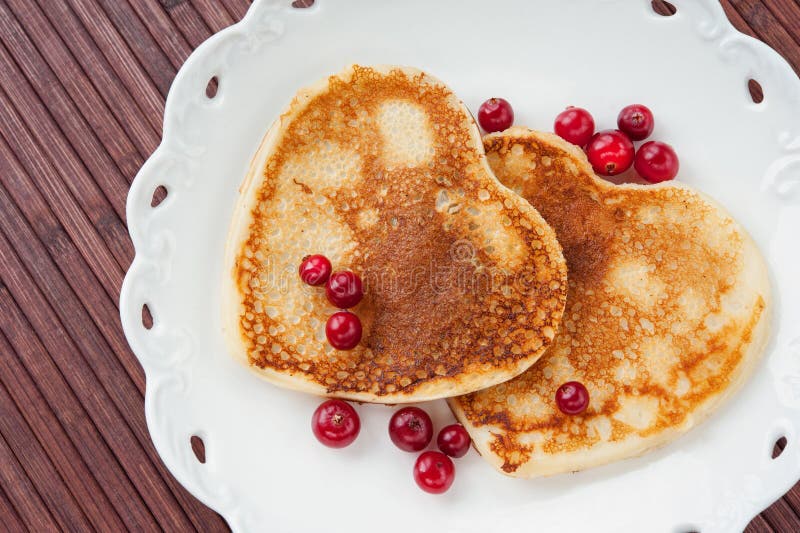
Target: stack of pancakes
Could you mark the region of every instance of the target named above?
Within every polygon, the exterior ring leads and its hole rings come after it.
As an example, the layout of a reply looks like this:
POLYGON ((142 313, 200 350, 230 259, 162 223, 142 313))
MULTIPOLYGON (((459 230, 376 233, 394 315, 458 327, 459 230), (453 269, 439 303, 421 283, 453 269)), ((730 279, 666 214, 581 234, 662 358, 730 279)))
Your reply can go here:
POLYGON ((223 322, 231 353, 269 382, 306 392, 361 401, 390 404, 447 398, 454 413, 469 431, 480 454, 504 473, 524 477, 573 471, 642 453, 687 431, 722 403, 752 372, 766 344, 769 284, 763 260, 749 236, 722 208, 696 191, 675 183, 646 186, 613 185, 595 176, 582 151, 554 136, 517 127, 481 139, 470 112, 442 82, 411 67, 352 67, 300 92, 267 133, 243 185, 229 236, 223 292, 223 322), (354 309, 364 324, 363 341, 352 351, 336 351, 325 341, 325 320, 333 311, 322 292, 301 283, 296 270, 304 255, 324 253, 336 268, 359 272, 366 285, 365 299, 354 309), (563 415, 555 404, 555 390, 566 381, 581 381, 590 392, 589 408, 579 416, 563 415))

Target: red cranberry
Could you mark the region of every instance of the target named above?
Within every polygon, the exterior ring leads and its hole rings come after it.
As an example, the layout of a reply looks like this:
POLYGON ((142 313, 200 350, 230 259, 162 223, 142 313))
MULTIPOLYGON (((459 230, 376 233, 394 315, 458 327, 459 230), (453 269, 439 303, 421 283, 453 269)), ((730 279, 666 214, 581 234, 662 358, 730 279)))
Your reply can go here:
POLYGON ((632 140, 637 141, 647 138, 652 132, 654 128, 654 118, 650 109, 643 105, 639 104, 634 104, 625 107, 620 112, 617 119, 618 128, 632 140))
POLYGON ((565 414, 574 415, 582 413, 589 406, 589 397, 587 389, 582 383, 575 381, 569 381, 560 386, 556 392, 556 402, 560 410, 565 414))
POLYGON ((442 428, 437 438, 437 445, 440 450, 447 455, 452 457, 459 458, 464 456, 468 452, 471 441, 470 437, 466 429, 460 424, 453 424, 442 428))
POLYGON ((333 448, 341 448, 349 445, 355 440, 360 431, 360 419, 354 408, 349 404, 339 399, 332 399, 324 402, 314 411, 312 418, 312 430, 317 439, 326 446, 333 448))
POLYGON ((428 451, 421 454, 417 459, 414 468, 414 478, 418 486, 423 490, 429 493, 436 494, 440 494, 446 492, 452 484, 455 478, 455 468, 451 459, 447 456, 440 452, 434 451, 428 451))
POLYGON ((586 149, 588 160, 598 174, 608 176, 620 174, 629 168, 633 162, 635 150, 632 142, 627 136, 618 130, 605 130, 595 134, 589 142, 586 149))
POLYGON ((339 311, 330 316, 326 324, 326 336, 328 341, 335 349, 342 350, 349 350, 354 348, 360 342, 362 335, 362 326, 359 318, 355 314, 345 311, 339 311))
POLYGON ((580 147, 586 146, 594 133, 595 125, 592 115, 586 109, 570 106, 556 117, 554 125, 554 130, 556 134, 565 140, 580 147))
POLYGON ((325 284, 328 280, 332 270, 330 261, 323 255, 316 254, 304 257, 299 268, 299 274, 302 281, 308 285, 317 286, 325 284))
POLYGON ((636 154, 634 166, 636 170, 641 176, 645 180, 652 183, 657 183, 673 179, 677 175, 679 168, 679 162, 678 157, 673 148, 669 145, 665 143, 657 141, 649 141, 641 146, 636 154))
POLYGON ((339 308, 345 309, 353 307, 359 303, 363 296, 363 288, 361 279, 358 275, 350 271, 338 271, 331 274, 326 285, 326 295, 331 304, 339 308))
POLYGON ((481 127, 488 133, 502 131, 508 128, 513 124, 514 116, 513 110, 509 102, 501 98, 490 98, 481 105, 478 111, 478 121, 481 127))
POLYGON ((433 433, 433 424, 428 414, 423 410, 416 407, 405 407, 394 413, 389 422, 389 435, 393 443, 402 450, 410 452, 420 451, 426 447, 430 443, 433 433))

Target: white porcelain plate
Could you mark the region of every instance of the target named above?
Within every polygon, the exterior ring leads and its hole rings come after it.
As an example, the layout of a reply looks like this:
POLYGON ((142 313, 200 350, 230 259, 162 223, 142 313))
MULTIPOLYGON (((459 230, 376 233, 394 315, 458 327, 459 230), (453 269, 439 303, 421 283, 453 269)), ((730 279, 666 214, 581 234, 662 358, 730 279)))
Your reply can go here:
MULTIPOLYGON (((752 517, 789 489, 800 476, 800 191, 800 82, 787 63, 768 47, 735 31, 715 0, 673 0, 678 13, 667 17, 654 13, 649 0, 403 1, 319 0, 309 9, 256 0, 244 20, 209 39, 193 53, 176 77, 166 104, 163 142, 139 173, 130 191, 126 215, 137 254, 123 285, 120 303, 123 328, 147 375, 146 416, 155 446, 169 469, 188 490, 223 515, 235 531, 369 531, 396 532, 588 531, 709 532, 742 530, 752 517), (485 97, 502 96, 514 104, 517 124, 550 130, 554 116, 568 104, 590 108, 600 127, 613 127, 618 109, 637 101, 652 107, 658 120, 654 137, 673 144, 681 157, 680 179, 718 199, 752 233, 770 264, 775 300, 773 334, 765 362, 738 396, 706 423, 670 445, 648 455, 580 473, 533 480, 516 480, 499 475, 473 452, 457 462, 457 480, 447 495, 430 496, 417 489, 412 478, 413 457, 390 444, 386 429, 391 407, 359 405, 363 432, 354 445, 338 452, 321 447, 310 433, 310 415, 320 399, 276 388, 253 376, 227 355, 220 331, 220 286, 224 242, 238 187, 263 134, 297 89, 352 63, 406 64, 425 69, 447 83, 474 112, 485 97), (189 447, 192 434, 205 442, 206 462, 201 465, 189 447), (750 78, 763 86, 764 101, 755 104, 747 90, 750 78), (161 185, 169 192, 162 204, 151 208, 152 192, 161 185), (789 443, 778 458, 772 459, 773 444, 784 435, 789 443), (154 318, 151 330, 142 325, 142 307, 147 304, 154 318), (206 84, 216 75, 220 86, 213 99, 206 96, 206 84)), ((428 405, 438 426, 453 419, 443 402, 428 405)))

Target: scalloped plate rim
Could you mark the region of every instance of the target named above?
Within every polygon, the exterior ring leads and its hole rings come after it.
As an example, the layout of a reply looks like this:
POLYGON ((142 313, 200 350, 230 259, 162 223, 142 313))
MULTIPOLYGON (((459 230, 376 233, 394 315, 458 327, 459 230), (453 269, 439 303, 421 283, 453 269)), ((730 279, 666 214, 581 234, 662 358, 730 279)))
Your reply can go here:
MULTIPOLYGON (((164 113, 162 141, 140 170, 131 186, 126 205, 126 212, 129 222, 138 219, 136 201, 141 194, 145 194, 144 187, 149 184, 146 178, 155 164, 168 153, 173 144, 173 131, 177 128, 175 110, 180 88, 190 77, 195 65, 199 65, 205 56, 211 54, 217 44, 224 41, 227 37, 246 32, 249 26, 255 23, 256 15, 260 7, 267 4, 268 0, 256 0, 241 21, 214 34, 198 46, 190 55, 177 73, 167 96, 164 113)), ((148 385, 145 398, 147 423, 159 454, 164 457, 162 450, 169 445, 159 438, 156 428, 152 392, 150 381, 159 373, 147 363, 147 349, 141 342, 136 332, 140 300, 135 297, 135 283, 148 268, 147 258, 141 249, 145 244, 139 237, 140 227, 131 222, 130 230, 136 253, 123 282, 120 297, 120 313, 123 329, 131 347, 147 373, 148 385)), ((727 26, 721 31, 727 40, 743 40, 783 71, 779 76, 795 78, 794 94, 800 99, 800 83, 787 60, 763 42, 738 31, 724 14, 721 6, 713 0, 701 0, 708 8, 722 12, 727 26)), ((204 503, 221 513, 234 528, 241 525, 238 511, 230 498, 222 500, 212 496, 182 469, 166 464, 183 486, 204 503)), ((794 484, 787 482, 778 487, 772 487, 770 491, 765 490, 756 505, 765 507, 770 504, 794 484)), ((800 477, 800 464, 793 464, 784 467, 791 468, 795 479, 800 477)), ((316 5, 308 9, 309 15, 318 9, 316 5)), ((756 513, 746 517, 749 522, 756 513)))

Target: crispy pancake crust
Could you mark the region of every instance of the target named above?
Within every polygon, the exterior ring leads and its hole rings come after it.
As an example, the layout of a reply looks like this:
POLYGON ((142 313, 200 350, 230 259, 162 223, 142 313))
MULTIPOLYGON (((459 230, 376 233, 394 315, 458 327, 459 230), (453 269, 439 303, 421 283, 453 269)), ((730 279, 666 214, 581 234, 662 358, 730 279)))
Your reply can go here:
POLYGON ((673 439, 697 424, 735 392, 754 369, 767 341, 769 289, 768 276, 762 257, 745 231, 716 203, 680 183, 616 186, 595 176, 582 151, 554 135, 514 128, 484 138, 487 157, 498 179, 532 203, 555 230, 564 251, 569 271, 567 305, 556 340, 537 364, 512 381, 449 401, 452 409, 469 431, 479 452, 500 471, 513 476, 528 477, 574 471, 637 455, 673 439), (558 411, 554 392, 564 381, 580 380, 589 389, 590 406, 582 416, 567 416, 558 411))
POLYGON ((466 393, 510 379, 534 363, 554 338, 566 299, 566 265, 553 231, 527 202, 498 183, 487 165, 480 136, 468 111, 445 85, 421 71, 407 68, 354 66, 299 93, 265 138, 241 192, 226 250, 223 323, 232 354, 270 382, 303 391, 370 402, 395 403, 425 400, 466 393), (325 253, 337 269, 352 269, 364 278, 366 298, 354 309, 364 324, 363 342, 352 351, 335 351, 325 340, 324 325, 332 310, 321 289, 302 285, 296 270, 304 254, 325 253))

